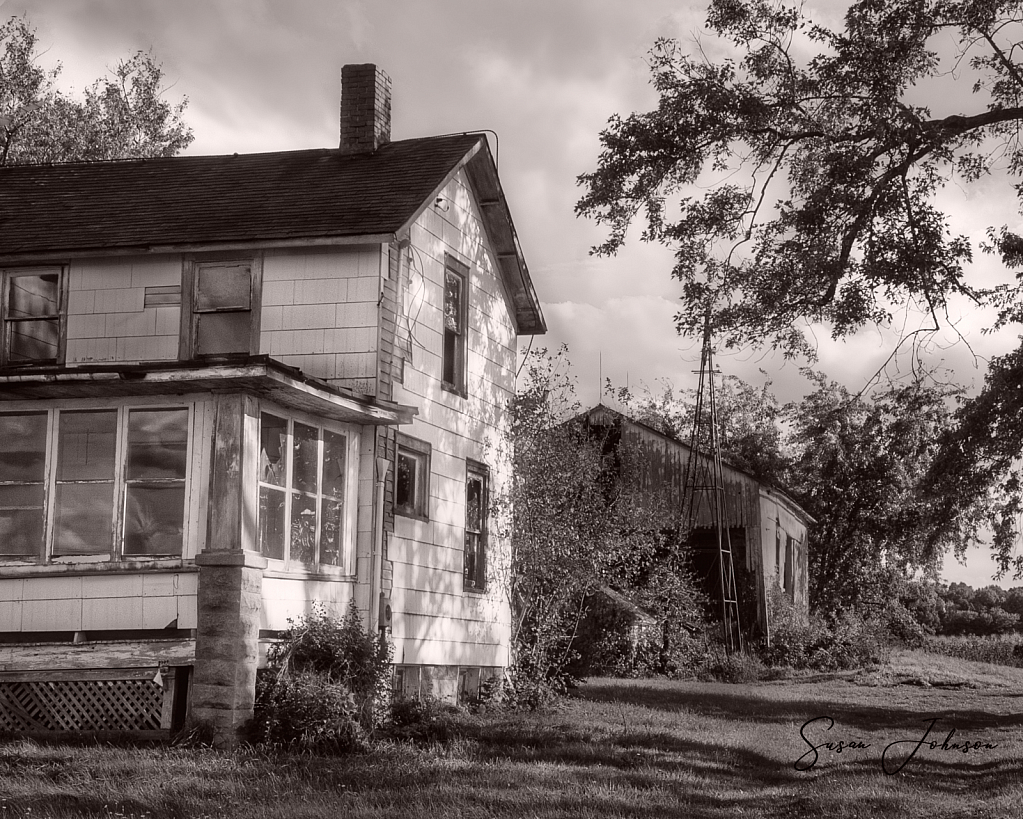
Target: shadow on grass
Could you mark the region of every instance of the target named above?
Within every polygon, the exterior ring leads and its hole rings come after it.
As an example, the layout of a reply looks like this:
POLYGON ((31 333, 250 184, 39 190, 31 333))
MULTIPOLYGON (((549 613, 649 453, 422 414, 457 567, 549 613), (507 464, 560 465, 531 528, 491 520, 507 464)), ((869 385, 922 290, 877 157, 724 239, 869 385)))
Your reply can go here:
MULTIPOLYGON (((779 698, 769 695, 771 688, 745 685, 729 690, 725 684, 680 683, 674 686, 631 684, 625 685, 609 682, 584 685, 578 692, 577 697, 588 701, 635 705, 667 712, 686 712, 720 718, 766 723, 802 723, 815 716, 826 715, 845 726, 865 731, 913 730, 922 725, 924 719, 939 718, 938 725, 953 724, 960 731, 1018 727, 1023 725, 1023 713, 994 713, 989 710, 957 706, 955 700, 966 701, 966 696, 956 697, 938 691, 943 701, 920 696, 908 706, 890 697, 885 705, 870 705, 863 702, 864 689, 854 688, 852 693, 835 690, 832 696, 818 690, 812 698, 779 698)), ((972 695, 975 700, 984 695, 972 695)))

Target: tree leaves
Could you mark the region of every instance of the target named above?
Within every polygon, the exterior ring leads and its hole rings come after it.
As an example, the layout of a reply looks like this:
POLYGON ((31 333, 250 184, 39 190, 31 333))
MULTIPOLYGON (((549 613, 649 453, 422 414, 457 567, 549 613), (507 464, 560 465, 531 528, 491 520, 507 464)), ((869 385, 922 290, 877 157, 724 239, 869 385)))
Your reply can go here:
POLYGON ((163 72, 150 53, 139 52, 117 64, 108 75, 87 87, 80 101, 55 88, 61 65, 47 72, 35 64, 36 35, 25 19, 15 17, 0 25, 0 164, 33 164, 68 161, 90 161, 120 158, 141 158, 176 155, 193 141, 191 129, 181 120, 188 99, 172 105, 163 98, 163 72))

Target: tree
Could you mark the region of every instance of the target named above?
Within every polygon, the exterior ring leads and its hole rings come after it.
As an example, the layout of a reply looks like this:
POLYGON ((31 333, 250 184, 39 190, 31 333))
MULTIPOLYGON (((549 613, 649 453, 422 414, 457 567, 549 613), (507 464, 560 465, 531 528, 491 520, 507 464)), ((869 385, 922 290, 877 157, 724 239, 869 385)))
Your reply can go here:
MULTIPOLYGON (((971 182, 993 172, 1011 178, 1023 172, 1023 147, 1018 126, 1023 118, 1023 65, 1017 53, 1023 33, 1023 3, 1014 0, 857 0, 848 6, 843 30, 832 30, 807 18, 803 3, 793 7, 768 0, 710 0, 707 24, 717 47, 732 47, 736 56, 710 60, 702 47, 698 58, 688 56, 676 40, 659 40, 650 55, 653 83, 661 98, 656 111, 612 118, 603 133, 597 170, 579 177, 586 190, 576 209, 610 228, 610 236, 597 252, 615 253, 638 212, 645 214, 643 238, 676 247, 674 274, 684 283, 679 328, 698 333, 709 298, 715 300, 714 327, 731 344, 768 340, 792 352, 810 348, 798 325, 804 320, 829 323, 839 337, 870 322, 886 323, 893 303, 914 300, 936 318, 953 293, 977 299, 985 294, 965 277, 972 250, 967 238, 953 234, 935 196, 947 181, 971 182), (932 114, 924 87, 935 80, 941 84, 940 100, 947 110, 932 114)), ((1007 259, 1022 259, 1023 240, 1005 230, 992 235, 1007 259)), ((1018 315, 1015 298, 1006 298, 1006 317, 1018 315)))
POLYGON ((163 72, 150 53, 138 52, 128 59, 120 61, 107 78, 97 80, 84 90, 83 99, 77 101, 55 87, 62 66, 46 71, 36 64, 36 35, 25 18, 13 17, 0 26, 0 165, 171 156, 188 147, 194 135, 181 118, 188 99, 173 105, 162 99, 163 72))
POLYGON ((952 425, 944 392, 921 382, 892 386, 868 398, 852 395, 844 388, 819 374, 812 375, 817 387, 799 404, 790 406, 788 415, 794 459, 790 471, 790 488, 815 521, 810 527, 808 551, 811 607, 825 614, 844 608, 886 604, 896 594, 902 581, 920 569, 935 576, 943 552, 959 544, 956 523, 934 514, 932 497, 926 492, 924 480, 935 454, 941 434, 952 425))
MULTIPOLYGON (((602 134, 597 169, 578 178, 584 190, 576 211, 608 227, 608 239, 594 251, 613 255, 622 245, 633 222, 642 222, 642 238, 675 248, 674 274, 682 283, 682 307, 676 319, 680 332, 698 336, 709 307, 716 337, 728 345, 769 344, 792 355, 814 356, 808 325, 823 324, 839 339, 868 324, 889 325, 897 305, 913 305, 935 329, 953 296, 997 305, 1000 324, 1023 321, 1023 286, 984 288, 968 277, 975 249, 967 238, 956 234, 938 196, 945 184, 967 185, 985 177, 1007 182, 1023 198, 1023 26, 1023 0, 854 0, 847 7, 842 27, 830 28, 810 19, 805 7, 767 0, 710 0, 706 25, 712 40, 700 40, 694 57, 675 40, 659 40, 651 53, 652 82, 660 97, 656 110, 611 119, 602 134)), ((1010 461, 1023 450, 1023 426, 1018 421, 1018 377, 1023 371, 1023 349, 994 362, 982 398, 960 409, 961 434, 946 431, 947 452, 939 459, 960 469, 950 480, 931 480, 933 508, 957 522, 960 545, 977 536, 984 522, 993 519, 997 557, 1007 568, 1023 505, 1023 479, 1010 461)), ((992 226, 984 249, 1000 253, 1006 265, 1023 265, 1023 239, 1005 226, 992 226)))

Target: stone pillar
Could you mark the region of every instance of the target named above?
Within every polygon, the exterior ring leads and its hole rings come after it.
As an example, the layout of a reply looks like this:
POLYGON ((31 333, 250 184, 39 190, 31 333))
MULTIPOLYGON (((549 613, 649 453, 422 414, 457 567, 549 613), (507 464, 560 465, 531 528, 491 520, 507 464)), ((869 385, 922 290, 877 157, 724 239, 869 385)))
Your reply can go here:
POLYGON ((256 520, 258 504, 258 406, 248 395, 217 395, 210 483, 207 543, 195 559, 199 572, 197 610, 196 659, 190 699, 190 720, 211 726, 216 746, 229 747, 237 741, 240 730, 253 716, 262 594, 262 571, 268 563, 258 551, 256 520))
POLYGON ((196 562, 200 567, 197 604, 198 611, 195 668, 191 689, 191 714, 193 720, 211 726, 217 747, 229 747, 237 740, 241 729, 253 717, 261 607, 262 572, 267 560, 253 553, 210 552, 197 555, 196 562))

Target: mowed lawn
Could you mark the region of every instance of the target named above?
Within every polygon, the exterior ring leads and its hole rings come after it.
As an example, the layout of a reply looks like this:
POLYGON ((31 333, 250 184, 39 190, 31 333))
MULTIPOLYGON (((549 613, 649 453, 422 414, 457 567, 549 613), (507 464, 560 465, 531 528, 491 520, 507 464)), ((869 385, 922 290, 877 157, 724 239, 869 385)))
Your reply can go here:
POLYGON ((417 746, 390 742, 370 753, 341 758, 269 757, 251 752, 229 754, 180 748, 44 745, 23 741, 0 742, 0 817, 429 817, 730 817, 1023 817, 1023 671, 915 654, 899 654, 891 668, 879 674, 740 685, 654 681, 589 681, 564 708, 545 714, 464 716, 446 741, 417 746), (831 717, 834 728, 819 720, 803 729, 812 744, 856 742, 869 748, 820 749, 814 767, 797 772, 814 758, 800 728, 816 717, 831 717), (916 745, 935 717, 927 742, 961 745, 953 750, 916 745), (915 747, 917 753, 893 776, 882 770, 882 756, 893 771, 915 747))

